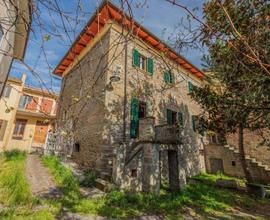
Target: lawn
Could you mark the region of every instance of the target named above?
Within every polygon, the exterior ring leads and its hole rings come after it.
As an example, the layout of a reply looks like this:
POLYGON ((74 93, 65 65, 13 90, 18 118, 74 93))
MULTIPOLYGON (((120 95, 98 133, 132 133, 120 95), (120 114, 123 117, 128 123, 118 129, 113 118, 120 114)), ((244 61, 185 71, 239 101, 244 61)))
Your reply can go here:
MULTIPOLYGON (((63 194, 62 198, 54 199, 38 199, 31 196, 30 189, 24 174, 26 157, 25 153, 15 152, 2 154, 0 157, 0 201, 5 207, 0 213, 1 219, 53 219, 57 216, 61 216, 61 212, 64 208, 70 212, 77 213, 84 215, 99 215, 115 219, 126 218, 144 215, 163 215, 167 219, 182 219, 187 216, 197 218, 208 219, 210 216, 215 217, 228 216, 236 210, 252 212, 260 207, 269 208, 269 198, 262 200, 257 199, 236 191, 218 188, 214 184, 215 180, 221 176, 203 174, 194 178, 200 181, 196 184, 188 184, 182 192, 172 194, 167 191, 164 186, 161 190, 160 195, 137 193, 133 194, 115 189, 105 195, 104 197, 95 199, 87 199, 82 197, 79 192, 80 182, 75 178, 70 170, 61 164, 58 158, 46 156, 42 158, 43 163, 49 170, 63 194)), ((263 217, 257 219, 269 219, 269 217, 258 214, 256 215, 263 217)), ((235 220, 241 218, 231 218, 235 220)), ((222 178, 230 178, 224 176, 222 178)))
POLYGON ((0 154, 0 203, 4 208, 0 208, 0 218, 3 219, 41 219, 54 219, 54 215, 49 209, 45 208, 36 209, 36 207, 42 207, 42 201, 35 198, 31 196, 30 190, 29 186, 25 177, 25 170, 26 154, 22 152, 17 151, 13 151, 0 154))
MULTIPOLYGON (((123 218, 155 214, 165 215, 167 219, 182 219, 182 214, 186 213, 188 208, 188 215, 197 215, 202 217, 217 216, 222 216, 233 211, 236 207, 241 210, 246 209, 248 210, 261 205, 262 206, 269 203, 269 199, 259 200, 239 192, 231 190, 218 188, 214 184, 217 178, 221 178, 229 179, 230 177, 217 175, 201 174, 194 178, 201 181, 196 184, 188 184, 182 192, 171 194, 164 187, 161 191, 160 195, 137 193, 133 194, 116 189, 106 194, 103 198, 95 199, 86 199, 81 197, 79 193, 79 183, 69 170, 61 164, 56 157, 43 157, 43 162, 49 169, 54 176, 59 185, 63 190, 64 196, 60 204, 73 212, 88 215, 98 215, 105 216, 109 218, 123 218)), ((241 186, 244 182, 240 180, 241 186)))

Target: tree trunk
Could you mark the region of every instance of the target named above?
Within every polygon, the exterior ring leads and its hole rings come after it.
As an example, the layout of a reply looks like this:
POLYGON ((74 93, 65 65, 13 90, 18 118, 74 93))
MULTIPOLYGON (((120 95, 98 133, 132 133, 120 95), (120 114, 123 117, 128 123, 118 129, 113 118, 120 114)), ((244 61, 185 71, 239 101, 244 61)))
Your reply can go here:
POLYGON ((239 139, 238 148, 239 146, 240 159, 245 176, 245 177, 248 182, 252 182, 253 180, 253 179, 247 165, 247 162, 245 158, 244 140, 243 128, 243 126, 242 122, 239 126, 239 139))

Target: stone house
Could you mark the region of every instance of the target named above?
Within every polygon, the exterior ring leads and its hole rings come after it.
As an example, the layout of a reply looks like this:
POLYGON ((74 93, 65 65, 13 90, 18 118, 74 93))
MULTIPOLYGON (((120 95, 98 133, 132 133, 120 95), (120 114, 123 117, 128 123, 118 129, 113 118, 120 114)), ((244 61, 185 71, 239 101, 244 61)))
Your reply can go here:
POLYGON ((37 151, 43 151, 48 131, 52 129, 56 113, 56 109, 57 105, 56 101, 58 96, 55 94, 46 92, 36 88, 25 86, 26 74, 23 74, 21 79, 10 77, 8 79, 0 103, 0 151, 16 149, 23 150, 28 152, 37 151))
POLYGON ((203 82, 203 73, 183 57, 178 54, 168 46, 110 2, 104 1, 90 20, 56 68, 54 74, 62 77, 62 85, 57 116, 57 129, 59 133, 59 142, 63 151, 84 169, 94 169, 100 173, 101 178, 109 180, 124 188, 140 191, 158 191, 161 181, 168 180, 171 187, 177 189, 179 185, 185 183, 187 177, 197 174, 204 170, 204 161, 202 143, 202 139, 195 130, 196 116, 200 111, 198 104, 191 100, 188 94, 195 86, 200 86, 203 82))

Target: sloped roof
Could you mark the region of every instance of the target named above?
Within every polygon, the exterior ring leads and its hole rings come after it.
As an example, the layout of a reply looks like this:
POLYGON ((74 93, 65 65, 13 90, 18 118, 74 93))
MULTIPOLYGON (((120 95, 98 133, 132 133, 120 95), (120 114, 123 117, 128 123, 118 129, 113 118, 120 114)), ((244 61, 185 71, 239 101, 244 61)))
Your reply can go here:
POLYGON ((109 1, 104 1, 100 6, 79 35, 63 58, 60 62, 55 69, 53 73, 57 75, 62 76, 63 73, 81 52, 87 45, 98 33, 105 25, 110 19, 118 23, 127 29, 133 31, 133 34, 137 36, 147 43, 151 45, 158 50, 164 53, 172 60, 176 62, 183 67, 199 78, 202 79, 204 76, 203 72, 196 67, 184 58, 163 42, 157 37, 132 19, 120 9, 109 1))

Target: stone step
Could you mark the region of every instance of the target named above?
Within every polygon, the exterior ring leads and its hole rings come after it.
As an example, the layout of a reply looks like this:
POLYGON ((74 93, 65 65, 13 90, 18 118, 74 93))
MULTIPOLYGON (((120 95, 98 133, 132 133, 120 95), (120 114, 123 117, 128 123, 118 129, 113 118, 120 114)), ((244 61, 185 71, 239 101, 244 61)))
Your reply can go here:
POLYGON ((245 159, 248 160, 252 158, 248 155, 245 155, 245 159))
POLYGON ((255 158, 251 158, 251 162, 254 163, 256 163, 257 162, 255 158))
POLYGON ((100 178, 107 181, 111 181, 111 175, 107 172, 101 172, 100 174, 100 178))
MULTIPOLYGON (((256 165, 261 168, 262 168, 266 171, 270 171, 270 167, 266 165, 265 165, 260 161, 258 161, 254 158, 249 155, 245 155, 245 159, 250 161, 252 164, 256 165)), ((234 153, 238 154, 240 153, 238 149, 236 149, 233 147, 229 145, 224 145, 223 147, 228 149, 229 150, 233 151, 234 153)))
POLYGON ((104 192, 108 192, 109 191, 113 188, 113 184, 112 184, 109 182, 100 178, 97 178, 95 181, 95 187, 104 192))

